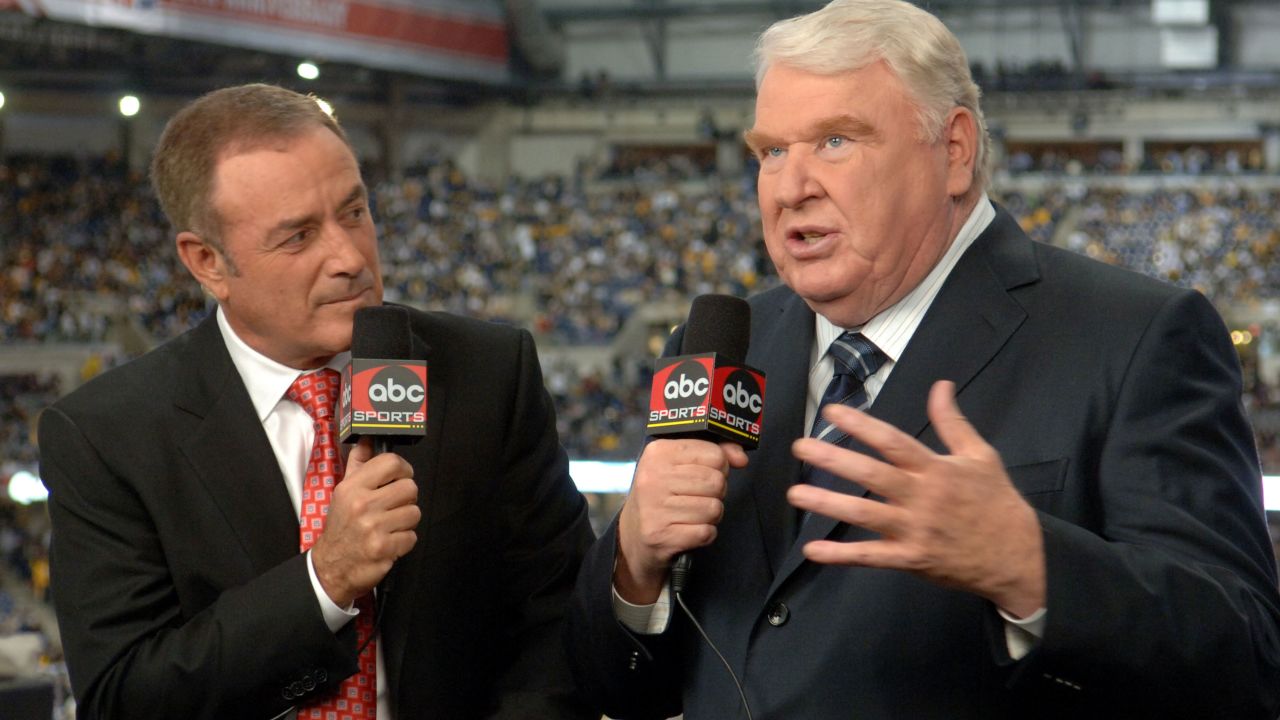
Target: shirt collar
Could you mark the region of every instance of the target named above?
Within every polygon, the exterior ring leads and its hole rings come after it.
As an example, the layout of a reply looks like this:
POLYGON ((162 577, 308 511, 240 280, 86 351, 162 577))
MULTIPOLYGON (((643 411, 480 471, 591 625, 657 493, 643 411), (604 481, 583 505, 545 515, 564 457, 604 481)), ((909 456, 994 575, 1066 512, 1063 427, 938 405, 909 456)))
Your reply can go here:
MULTIPOLYGON (((237 335, 228 322, 220 305, 216 312, 217 322, 229 354, 246 387, 260 422, 265 421, 296 379, 306 372, 279 363, 254 350, 237 335)), ((340 372, 350 359, 350 351, 333 356, 325 366, 340 372)))
MULTIPOLYGON (((893 363, 899 359, 915 330, 961 256, 994 219, 996 214, 988 195, 984 192, 948 249, 927 276, 906 295, 893 305, 874 316, 859 328, 847 328, 859 331, 880 349, 893 363)), ((846 330, 832 323, 820 314, 816 314, 815 337, 816 359, 820 359, 832 342, 846 330)))

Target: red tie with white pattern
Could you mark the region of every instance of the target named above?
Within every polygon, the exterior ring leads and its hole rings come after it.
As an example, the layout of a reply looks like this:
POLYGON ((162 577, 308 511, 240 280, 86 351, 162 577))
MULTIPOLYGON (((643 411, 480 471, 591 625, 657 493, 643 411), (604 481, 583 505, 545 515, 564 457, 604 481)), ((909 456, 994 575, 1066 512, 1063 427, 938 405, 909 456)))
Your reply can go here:
MULTIPOLYGON (((300 551, 305 552, 311 548, 323 531, 333 488, 343 477, 343 461, 336 442, 335 408, 340 386, 340 373, 328 368, 299 376, 285 395, 303 408, 314 421, 315 438, 306 470, 302 496, 302 510, 300 520, 300 551)), ((372 720, 376 718, 376 648, 373 639, 373 594, 365 594, 354 603, 360 614, 355 618, 358 647, 362 648, 359 657, 359 670, 344 680, 336 692, 301 708, 297 717, 312 720, 372 720)))

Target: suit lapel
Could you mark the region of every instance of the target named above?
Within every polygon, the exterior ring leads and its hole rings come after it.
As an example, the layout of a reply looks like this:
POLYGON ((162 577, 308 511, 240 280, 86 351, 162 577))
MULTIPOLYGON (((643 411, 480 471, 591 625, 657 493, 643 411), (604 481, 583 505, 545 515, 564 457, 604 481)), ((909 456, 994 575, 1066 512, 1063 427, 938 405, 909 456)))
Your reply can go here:
MULTIPOLYGON (((420 538, 426 536, 426 529, 451 504, 438 497, 440 484, 432 480, 436 474, 448 396, 446 390, 449 379, 448 369, 442 359, 432 363, 431 348, 415 331, 412 347, 413 358, 428 360, 427 428, 425 436, 415 443, 395 450, 413 465, 419 493, 418 503, 424 515, 417 532, 420 538)), ((416 564, 424 546, 420 541, 411 552, 397 561, 381 586, 388 593, 381 611, 386 615, 380 622, 382 629, 398 628, 391 632, 382 632, 380 638, 393 700, 398 696, 399 674, 409 635, 410 616, 416 609, 413 601, 420 573, 405 570, 407 566, 416 564)))
POLYGON ((193 433, 180 441, 190 467, 240 541, 241 549, 261 572, 298 554, 298 530, 297 519, 274 454, 244 386, 225 347, 215 319, 211 314, 190 336, 191 342, 183 351, 186 376, 178 380, 177 409, 200 418, 193 433))
MULTIPOLYGON (((1039 278, 1030 242, 1011 217, 997 207, 997 217, 963 255, 937 295, 868 413, 918 438, 928 426, 926 402, 931 385, 940 380, 954 380, 961 402, 963 390, 1000 350, 1026 318, 1026 311, 1009 294, 1009 290, 1039 278)), ((802 550, 804 543, 829 536, 840 522, 816 514, 805 521, 769 591, 771 596, 804 560, 802 550)), ((856 440, 847 439, 841 444, 855 451, 877 455, 856 440)), ((867 491, 851 481, 844 491, 863 496, 867 491)))
POLYGON ((1009 290, 1038 278, 1030 244, 1011 217, 1000 210, 996 218, 959 261, 923 319, 870 411, 871 415, 886 421, 913 436, 919 436, 928 424, 926 401, 929 388, 939 380, 955 381, 958 395, 999 351, 1027 317, 1024 308, 1009 295, 1009 290))
MULTIPOLYGON (((814 314, 798 296, 790 295, 779 306, 761 314, 754 322, 751 346, 746 363, 766 371, 766 399, 762 443, 750 459, 747 472, 761 538, 772 572, 777 573, 794 539, 797 513, 786 501, 785 494, 798 477, 800 464, 791 451, 792 440, 805 434, 806 430, 803 426, 807 388, 809 349, 813 343, 814 314)), ((731 490, 736 480, 730 479, 731 490)))

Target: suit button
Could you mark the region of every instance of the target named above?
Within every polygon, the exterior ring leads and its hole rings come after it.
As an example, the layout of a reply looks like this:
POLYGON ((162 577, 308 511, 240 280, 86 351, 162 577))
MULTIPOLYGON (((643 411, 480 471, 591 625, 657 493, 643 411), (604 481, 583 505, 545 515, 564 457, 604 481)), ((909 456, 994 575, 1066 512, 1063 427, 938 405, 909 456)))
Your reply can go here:
POLYGON ((783 625, 788 621, 790 613, 786 604, 782 602, 778 602, 771 606, 767 615, 767 620, 771 626, 779 627, 783 625))
POLYGON ((296 695, 293 693, 289 687, 285 687, 282 692, 282 696, 285 700, 290 701, 296 699, 296 695))
POLYGON ((321 684, 327 682, 328 678, 327 672, 324 668, 320 668, 314 671, 315 682, 321 684))
POLYGON ((316 683, 312 675, 308 674, 302 678, 302 687, 307 693, 316 689, 316 683))

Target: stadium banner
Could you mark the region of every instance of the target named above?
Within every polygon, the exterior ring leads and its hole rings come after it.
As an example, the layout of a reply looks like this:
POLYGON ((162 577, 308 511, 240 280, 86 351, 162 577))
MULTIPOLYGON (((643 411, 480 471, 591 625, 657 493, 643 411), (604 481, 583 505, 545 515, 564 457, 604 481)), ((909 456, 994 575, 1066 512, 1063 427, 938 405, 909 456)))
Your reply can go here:
POLYGON ((438 77, 498 83, 508 80, 508 37, 504 13, 498 0, 237 0, 15 0, 26 12, 60 21, 108 27, 296 55, 319 61, 336 61, 438 77))

